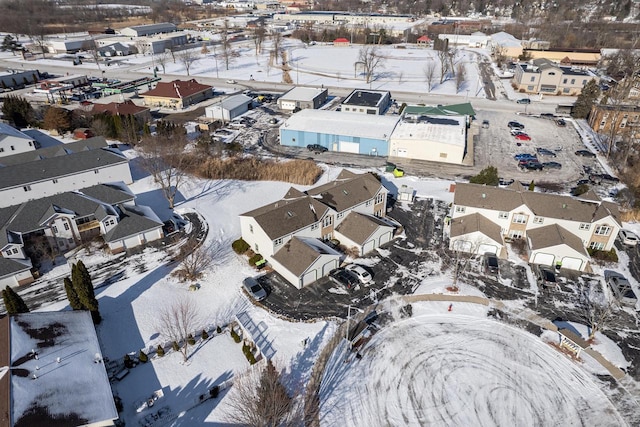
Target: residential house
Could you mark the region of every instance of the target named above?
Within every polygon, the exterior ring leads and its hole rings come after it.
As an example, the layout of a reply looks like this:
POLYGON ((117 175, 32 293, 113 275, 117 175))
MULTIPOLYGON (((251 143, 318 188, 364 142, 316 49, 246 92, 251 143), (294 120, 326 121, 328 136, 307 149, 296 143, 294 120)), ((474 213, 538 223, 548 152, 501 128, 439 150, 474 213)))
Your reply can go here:
POLYGON ((0 317, 0 425, 8 427, 29 426, 81 426, 103 427, 115 425, 118 415, 104 361, 90 313, 86 311, 61 311, 57 312, 39 312, 0 317))
POLYGON ((587 249, 608 251, 612 248, 621 226, 617 205, 601 200, 591 191, 579 197, 574 197, 529 191, 517 182, 506 188, 460 183, 456 185, 450 225, 450 249, 477 254, 488 252, 506 256, 505 240, 510 239, 525 239, 529 253, 528 262, 582 271, 589 270, 589 257, 587 249))
POLYGON ((145 105, 155 107, 159 107, 175 109, 182 109, 212 97, 213 95, 213 87, 199 83, 194 79, 185 81, 179 80, 175 80, 171 82, 158 82, 155 88, 139 95, 144 99, 145 105))
POLYGON ((32 265, 29 260, 15 259, 0 257, 0 288, 5 288, 6 286, 15 287, 32 283, 34 279, 32 272, 32 265))
POLYGON ((357 89, 349 94, 343 101, 341 105, 341 111, 345 112, 365 114, 376 115, 383 115, 392 103, 390 92, 386 91, 365 90, 357 89))
POLYGON ((278 98, 277 102, 279 107, 283 110, 291 112, 292 111, 306 109, 317 109, 326 103, 328 95, 328 89, 324 88, 319 88, 295 87, 278 98))
POLYGON ((34 151, 37 147, 37 143, 33 138, 25 134, 5 123, 0 123, 0 157, 2 157, 25 152, 34 151))
POLYGON ((242 237, 250 246, 253 251, 260 254, 272 265, 274 269, 295 286, 301 288, 328 274, 339 265, 344 256, 326 243, 343 236, 345 246, 359 254, 364 254, 391 240, 395 226, 389 221, 385 221, 387 190, 376 177, 369 173, 357 174, 343 170, 335 181, 316 187, 304 192, 291 188, 281 200, 240 215, 240 221, 242 237))
POLYGON ((513 80, 512 80, 518 91, 529 93, 536 93, 558 95, 566 95, 575 96, 581 93, 583 87, 591 80, 599 81, 599 77, 589 70, 559 65, 554 63, 547 59, 537 59, 527 63, 522 63, 516 64, 513 80))
POLYGON ((90 112, 93 114, 102 114, 122 116, 134 116, 138 122, 142 124, 151 121, 151 113, 149 108, 144 106, 139 106, 129 99, 123 102, 113 102, 106 104, 91 104, 90 112))
POLYGON ((229 121, 243 114, 249 110, 249 107, 253 101, 251 98, 243 94, 237 94, 229 97, 221 101, 211 105, 205 108, 205 116, 208 118, 225 121, 229 121))
POLYGON ((98 137, 87 140, 79 141, 85 144, 63 144, 34 151, 0 158, 0 163, 5 166, 0 168, 0 207, 16 205, 27 201, 108 182, 123 181, 128 184, 133 182, 129 166, 128 160, 119 150, 110 148, 99 148, 91 149, 96 142, 107 144, 103 137, 98 137), (80 151, 71 151, 73 148, 80 151))

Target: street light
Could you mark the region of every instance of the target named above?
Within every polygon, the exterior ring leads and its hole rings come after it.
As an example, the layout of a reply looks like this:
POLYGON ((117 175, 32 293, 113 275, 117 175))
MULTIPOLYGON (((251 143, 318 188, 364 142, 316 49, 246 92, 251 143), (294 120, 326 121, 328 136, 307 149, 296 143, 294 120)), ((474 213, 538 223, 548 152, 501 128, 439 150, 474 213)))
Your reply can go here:
POLYGON ((356 307, 352 307, 352 305, 348 305, 348 312, 346 328, 345 337, 349 344, 350 349, 351 347, 351 343, 349 340, 350 320, 350 313, 352 309, 353 309, 361 313, 364 313, 364 311, 356 307))

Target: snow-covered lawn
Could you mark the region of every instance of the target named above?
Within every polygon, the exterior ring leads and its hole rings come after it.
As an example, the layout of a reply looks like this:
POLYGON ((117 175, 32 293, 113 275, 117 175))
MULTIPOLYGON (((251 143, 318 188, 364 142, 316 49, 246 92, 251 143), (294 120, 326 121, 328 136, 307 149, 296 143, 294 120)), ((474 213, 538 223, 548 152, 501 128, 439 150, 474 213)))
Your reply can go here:
POLYGON ((487 318, 485 310, 479 306, 458 303, 452 312, 447 312, 448 302, 413 303, 413 318, 395 321, 381 330, 359 351, 362 357, 359 361, 343 347, 336 350, 325 373, 321 389, 322 396, 321 421, 322 426, 419 425, 441 426, 450 425, 468 426, 487 425, 583 425, 618 426, 626 424, 592 378, 579 366, 538 338, 521 330, 487 318))

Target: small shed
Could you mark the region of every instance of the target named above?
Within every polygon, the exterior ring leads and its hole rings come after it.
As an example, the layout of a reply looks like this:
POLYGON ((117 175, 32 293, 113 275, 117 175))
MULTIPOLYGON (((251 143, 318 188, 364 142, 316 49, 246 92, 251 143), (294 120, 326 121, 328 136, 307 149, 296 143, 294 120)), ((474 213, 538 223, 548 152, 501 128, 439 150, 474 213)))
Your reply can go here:
POLYGON ((350 41, 346 38, 338 38, 333 41, 333 45, 336 46, 350 46, 350 41))
POLYGON ((243 94, 239 94, 227 98, 220 102, 215 103, 205 108, 205 116, 208 118, 226 121, 230 121, 236 117, 241 115, 248 111, 249 107, 253 99, 243 94))
POLYGON ((423 35, 417 39, 417 45, 419 46, 426 47, 430 45, 432 41, 427 35, 423 35))

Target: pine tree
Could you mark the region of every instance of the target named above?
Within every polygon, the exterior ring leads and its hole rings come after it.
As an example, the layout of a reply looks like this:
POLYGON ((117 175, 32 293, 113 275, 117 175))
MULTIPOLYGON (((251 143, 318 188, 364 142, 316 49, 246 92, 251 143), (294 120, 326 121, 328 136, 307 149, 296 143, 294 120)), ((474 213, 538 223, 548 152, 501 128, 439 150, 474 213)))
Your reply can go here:
POLYGON ((584 86, 574 105, 571 115, 575 118, 587 118, 594 103, 596 102, 600 95, 600 89, 598 84, 593 78, 584 86))
POLYGON ((2 296, 6 311, 10 315, 15 313, 16 309, 15 305, 15 301, 12 299, 12 295, 6 290, 2 290, 2 296))
POLYGON ((83 308, 81 303, 69 277, 64 277, 64 286, 70 306, 74 310, 82 310, 83 308))
POLYGON ((5 290, 2 291, 2 295, 5 305, 6 310, 9 315, 24 313, 28 313, 29 309, 24 301, 13 289, 8 286, 6 286, 5 290))
POLYGON ((257 388, 257 408, 266 425, 273 426, 280 425, 283 419, 291 409, 291 399, 281 381, 281 374, 269 359, 266 366, 262 372, 259 384, 257 388))
POLYGON ((159 357, 163 357, 165 355, 165 351, 162 345, 159 344, 157 348, 156 353, 158 356, 159 357))
POLYGON ((83 308, 90 311, 95 325, 101 322, 101 317, 99 313, 98 301, 95 297, 94 291, 90 276, 83 263, 80 260, 78 263, 72 265, 72 271, 71 280, 73 287, 83 308))

